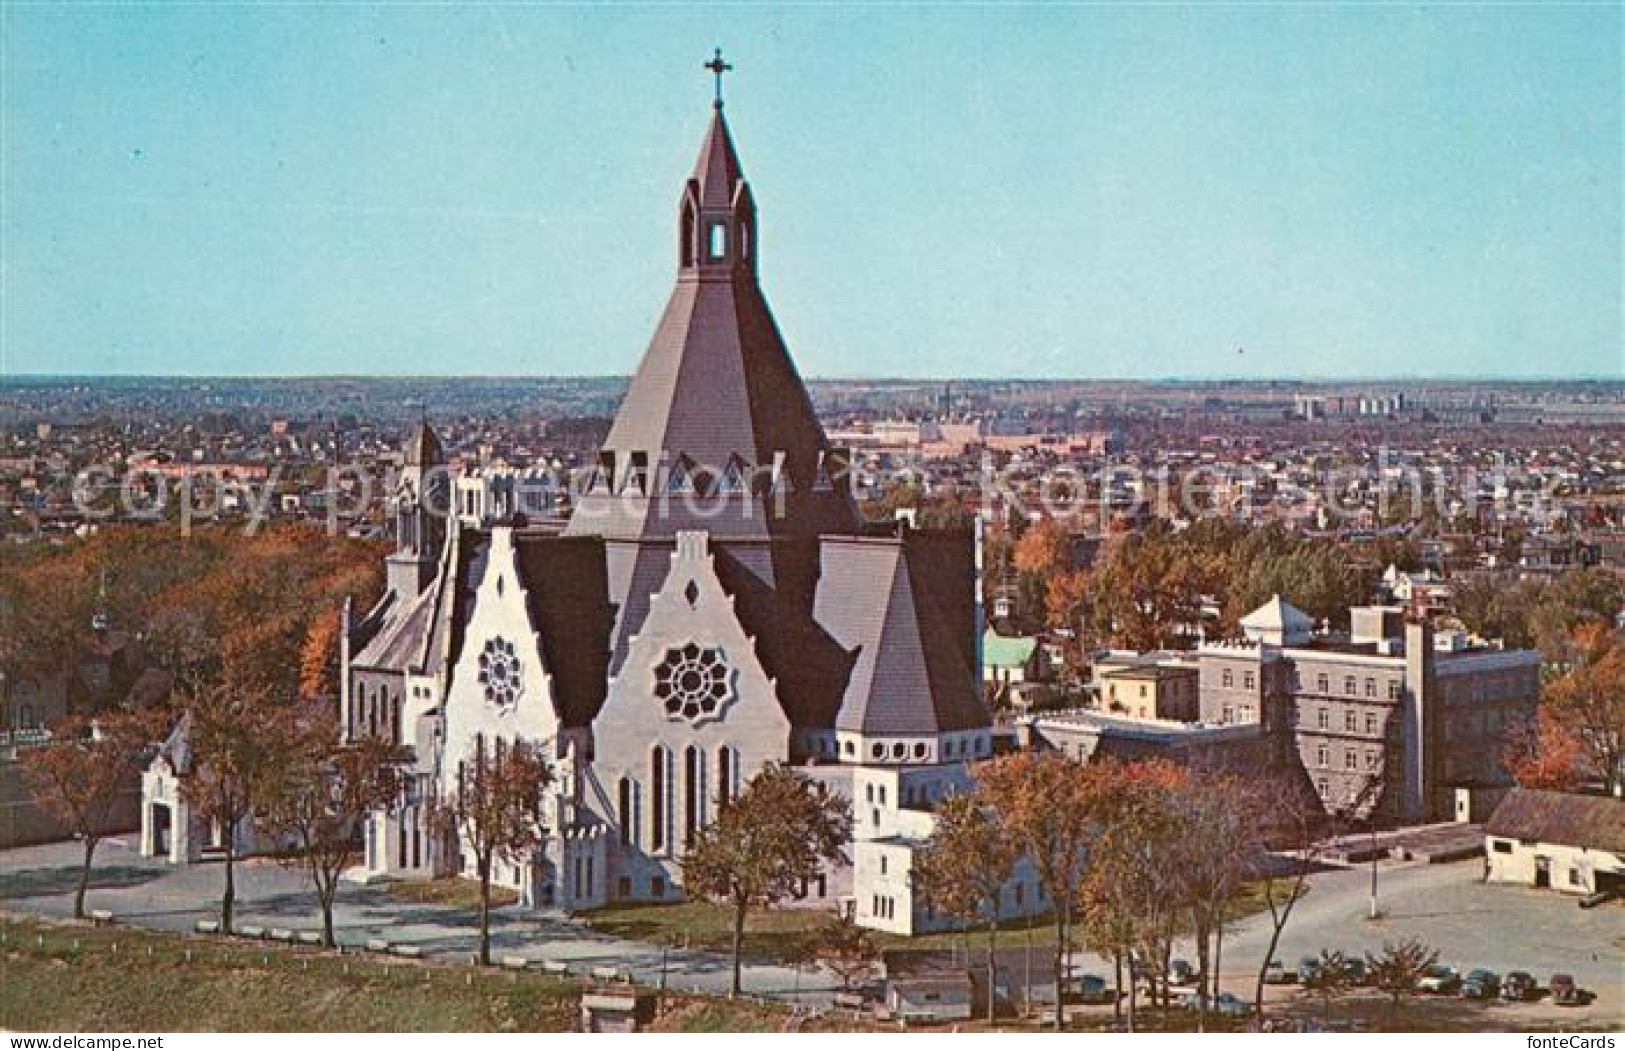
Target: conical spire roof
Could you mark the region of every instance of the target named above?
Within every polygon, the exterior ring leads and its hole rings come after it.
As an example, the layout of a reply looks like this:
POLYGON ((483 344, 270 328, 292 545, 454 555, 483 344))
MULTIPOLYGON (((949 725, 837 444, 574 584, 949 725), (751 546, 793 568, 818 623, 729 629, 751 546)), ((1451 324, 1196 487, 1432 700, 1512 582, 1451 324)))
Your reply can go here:
POLYGON ((756 279, 756 214, 726 122, 717 106, 679 208, 680 269, 674 290, 601 451, 599 476, 579 500, 569 530, 615 538, 670 537, 677 529, 705 529, 720 538, 848 532, 858 527, 842 464, 830 456, 829 444, 756 279), (742 481, 728 508, 697 516, 687 504, 708 503, 699 497, 723 498, 735 479, 742 481))
POLYGON ((426 419, 421 419, 414 427, 403 450, 405 465, 417 467, 437 466, 443 461, 443 448, 435 432, 426 419))
POLYGON ((694 170, 693 181, 697 187, 700 207, 706 209, 727 209, 731 207, 736 185, 743 181, 741 167, 720 105, 716 105, 694 170))

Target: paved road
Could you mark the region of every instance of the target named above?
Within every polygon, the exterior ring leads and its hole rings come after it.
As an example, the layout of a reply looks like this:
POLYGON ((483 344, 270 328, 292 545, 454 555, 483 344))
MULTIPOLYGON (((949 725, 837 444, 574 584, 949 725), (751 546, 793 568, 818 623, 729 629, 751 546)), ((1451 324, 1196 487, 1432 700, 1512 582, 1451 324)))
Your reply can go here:
MULTIPOLYGON (((1311 877, 1311 891, 1299 904, 1275 956, 1289 965, 1326 947, 1360 954, 1409 935, 1440 949, 1441 960, 1461 968, 1526 969, 1542 980, 1565 970, 1600 995, 1596 1007, 1585 1015, 1625 1024, 1625 906, 1580 911, 1571 896, 1480 882, 1481 860, 1450 864, 1384 863, 1379 876, 1380 920, 1367 921, 1369 869, 1331 869, 1311 877)), ((100 850, 90 907, 110 909, 126 922, 175 931, 190 931, 197 919, 215 917, 222 871, 218 863, 177 868, 139 856, 120 843, 107 843, 100 850)), ((663 961, 660 946, 603 935, 562 914, 539 915, 506 908, 495 915, 494 952, 567 961, 579 972, 598 965, 629 968, 640 982, 658 983, 663 961)), ((392 901, 377 888, 345 885, 341 890, 336 919, 340 941, 357 946, 374 937, 418 944, 431 957, 466 960, 476 945, 477 917, 470 911, 392 901)), ((65 843, 0 852, 0 906, 53 916, 70 913, 77 868, 77 845, 65 843)), ((302 875, 272 863, 256 862, 239 867, 239 923, 314 929, 320 924, 302 875)), ((1267 918, 1255 915, 1226 937, 1221 973, 1222 986, 1248 998, 1269 934, 1267 918)), ((798 987, 809 1004, 828 1003, 836 984, 827 973, 803 973, 757 960, 746 963, 747 992, 789 998, 798 987)), ((710 992, 726 991, 730 961, 720 953, 672 951, 665 963, 671 987, 710 992)), ((1109 974, 1105 962, 1079 954, 1076 963, 1109 974)), ((1195 959, 1186 945, 1179 952, 1195 959)))
MULTIPOLYGON (((512 955, 567 962, 577 974, 596 966, 628 968, 639 982, 658 986, 664 966, 670 988, 724 994, 729 985, 731 961, 725 954, 674 949, 664 953, 660 946, 601 934, 561 914, 540 914, 507 907, 493 911, 493 957, 512 955)), ((216 863, 176 867, 141 856, 121 842, 108 841, 100 849, 88 907, 109 909, 123 922, 161 930, 191 931, 199 919, 217 919, 223 867, 216 863)), ((477 948, 478 917, 476 912, 390 900, 379 888, 342 884, 335 910, 335 933, 342 945, 360 946, 373 937, 417 945, 431 958, 466 961, 477 948)), ((53 916, 71 915, 80 848, 74 843, 59 843, 0 852, 0 908, 53 916)), ((256 860, 238 865, 236 925, 319 930, 320 917, 303 874, 268 861, 256 860)), ((797 971, 763 961, 747 959, 742 982, 748 994, 806 1001, 810 1005, 828 1004, 838 984, 830 974, 797 971)))
MULTIPOLYGON (((1515 969, 1530 971, 1543 984, 1553 973, 1570 972, 1582 986, 1598 993, 1597 1001, 1589 1010, 1557 1009, 1546 1004, 1504 1009, 1526 1011, 1533 1017, 1558 1017, 1575 1022, 1604 1020, 1625 1027, 1625 908, 1617 902, 1595 910, 1579 910, 1574 897, 1528 888, 1482 883, 1482 858, 1448 864, 1385 863, 1379 868, 1379 920, 1368 920, 1370 868, 1330 869, 1310 877, 1310 891, 1297 905, 1274 956, 1293 969, 1301 958, 1328 948, 1359 955, 1380 950, 1384 942, 1416 937, 1440 951, 1440 961, 1463 971, 1482 966, 1502 974, 1515 969)), ((1242 922, 1224 939, 1220 972, 1221 986, 1250 1001, 1270 932, 1267 913, 1242 922)), ((1076 957, 1076 962, 1109 975, 1109 966, 1096 959, 1076 957)), ((1194 961, 1194 949, 1186 944, 1177 951, 1194 961)))

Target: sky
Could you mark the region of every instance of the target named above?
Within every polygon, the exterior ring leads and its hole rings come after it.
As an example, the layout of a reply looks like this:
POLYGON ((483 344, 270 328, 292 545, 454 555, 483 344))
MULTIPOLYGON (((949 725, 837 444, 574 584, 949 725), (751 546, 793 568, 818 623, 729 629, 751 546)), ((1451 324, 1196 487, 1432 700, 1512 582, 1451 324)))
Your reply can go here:
POLYGON ((697 7, 384 4, 36 5, 5 2, 0 20, 0 373, 594 375, 631 372, 645 347, 674 279, 676 206, 709 119, 711 47, 727 52, 726 112, 759 208, 761 281, 803 375, 826 377, 1054 377, 1625 376, 1622 5, 768 6, 697 7))

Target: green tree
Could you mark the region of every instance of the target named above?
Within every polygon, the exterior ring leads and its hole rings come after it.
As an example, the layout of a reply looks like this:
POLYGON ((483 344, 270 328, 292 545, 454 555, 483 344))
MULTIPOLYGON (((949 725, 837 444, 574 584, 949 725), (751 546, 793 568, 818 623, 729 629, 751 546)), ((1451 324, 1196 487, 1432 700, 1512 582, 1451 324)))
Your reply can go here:
POLYGON ((751 907, 769 908, 817 878, 826 865, 846 863, 845 847, 851 832, 850 808, 845 800, 788 767, 773 764, 753 777, 736 798, 723 805, 716 821, 698 832, 682 860, 684 890, 691 895, 728 904, 733 910, 731 996, 740 994, 745 921, 751 907))

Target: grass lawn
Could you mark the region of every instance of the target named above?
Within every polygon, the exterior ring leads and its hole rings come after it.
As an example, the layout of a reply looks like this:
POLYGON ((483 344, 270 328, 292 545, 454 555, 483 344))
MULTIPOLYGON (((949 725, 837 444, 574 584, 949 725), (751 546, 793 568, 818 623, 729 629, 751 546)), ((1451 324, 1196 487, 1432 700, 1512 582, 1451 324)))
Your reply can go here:
MULTIPOLYGON (((725 952, 731 949, 732 911, 727 906, 705 902, 685 902, 676 904, 640 904, 614 905, 582 915, 583 921, 600 932, 630 938, 725 952)), ((788 939, 809 935, 834 920, 830 909, 783 908, 765 911, 753 910, 747 918, 745 948, 747 955, 779 959, 788 939)), ((1036 948, 1053 947, 1055 940, 1052 922, 1047 916, 1006 921, 999 926, 998 941, 1004 947, 1026 946, 1030 942, 1036 948)), ((880 949, 950 949, 964 946, 965 933, 949 931, 917 935, 912 937, 872 932, 880 949)), ((1248 885, 1235 897, 1228 912, 1230 923, 1265 909, 1261 885, 1248 885)), ((984 948, 987 941, 985 926, 971 931, 972 948, 984 948)))
MULTIPOLYGON (((480 905, 480 888, 477 880, 453 876, 432 879, 391 881, 382 885, 384 891, 390 898, 407 903, 437 906, 460 910, 477 911, 480 905)), ((505 907, 517 903, 520 894, 510 889, 493 885, 491 889, 491 908, 505 907)))
MULTIPOLYGON (((40 920, 0 915, 0 1028, 22 1032, 363 1031, 569 1031, 575 1027, 582 983, 575 979, 365 957, 229 940, 40 920)), ((674 995, 656 1028, 701 1031, 778 1031, 785 1027, 788 1010, 771 1005, 674 995)))

